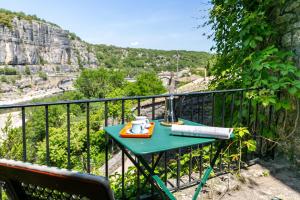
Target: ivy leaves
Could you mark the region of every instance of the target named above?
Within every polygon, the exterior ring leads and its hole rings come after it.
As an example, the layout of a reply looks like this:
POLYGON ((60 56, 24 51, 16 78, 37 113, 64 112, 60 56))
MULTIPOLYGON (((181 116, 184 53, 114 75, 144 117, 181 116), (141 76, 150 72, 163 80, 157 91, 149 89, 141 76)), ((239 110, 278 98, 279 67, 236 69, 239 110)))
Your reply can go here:
POLYGON ((278 109, 291 109, 286 103, 286 99, 279 99, 277 93, 280 91, 291 96, 300 98, 300 70, 294 65, 292 52, 280 49, 280 38, 279 31, 271 11, 283 5, 286 1, 274 1, 270 0, 260 1, 246 1, 236 0, 224 1, 212 0, 213 8, 210 13, 210 19, 209 23, 214 31, 215 49, 217 53, 217 60, 213 74, 215 78, 212 85, 213 89, 236 88, 264 88, 262 93, 256 95, 255 100, 261 103, 265 106, 273 105, 278 109))

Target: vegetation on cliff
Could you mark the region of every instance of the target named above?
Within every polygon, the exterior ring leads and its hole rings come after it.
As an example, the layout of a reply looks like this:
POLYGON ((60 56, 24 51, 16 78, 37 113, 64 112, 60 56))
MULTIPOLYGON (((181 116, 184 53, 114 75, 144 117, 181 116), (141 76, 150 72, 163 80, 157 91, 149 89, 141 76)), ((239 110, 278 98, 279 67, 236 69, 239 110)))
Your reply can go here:
POLYGON ((168 71, 177 69, 177 57, 178 59, 178 66, 179 70, 185 68, 202 68, 206 67, 208 63, 212 58, 212 54, 206 52, 202 52, 179 50, 180 51, 172 50, 168 51, 164 50, 147 49, 137 48, 123 48, 114 46, 100 45, 92 45, 99 63, 101 67, 102 66, 109 68, 118 68, 122 69, 126 68, 137 69, 151 69, 157 71, 168 71))
POLYGON ((0 8, 0 24, 6 26, 11 29, 12 27, 13 29, 13 23, 12 23, 14 18, 16 18, 29 21, 38 21, 46 23, 48 23, 54 26, 59 27, 59 26, 53 23, 47 21, 38 17, 35 15, 30 15, 26 14, 23 12, 15 12, 0 8))

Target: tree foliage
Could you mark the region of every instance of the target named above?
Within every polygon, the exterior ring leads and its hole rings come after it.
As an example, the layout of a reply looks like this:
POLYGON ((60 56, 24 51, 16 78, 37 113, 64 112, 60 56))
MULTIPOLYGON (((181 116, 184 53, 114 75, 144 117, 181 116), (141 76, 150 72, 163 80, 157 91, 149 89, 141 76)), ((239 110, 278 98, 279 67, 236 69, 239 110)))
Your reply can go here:
POLYGON ((181 50, 177 52, 173 50, 169 51, 149 49, 135 48, 123 48, 114 46, 100 45, 92 45, 92 47, 101 66, 109 68, 129 69, 132 68, 138 70, 142 70, 147 71, 152 70, 157 71, 176 70, 177 64, 177 57, 179 58, 178 63, 179 69, 190 68, 205 68, 206 64, 212 57, 212 55, 206 52, 187 51, 181 50))
MULTIPOLYGON (((216 52, 216 63, 212 71, 215 78, 211 86, 212 89, 239 88, 260 88, 247 93, 245 97, 252 101, 252 108, 246 108, 245 103, 239 105, 242 109, 240 114, 247 113, 247 109, 255 110, 255 105, 260 105, 257 113, 258 119, 251 118, 249 122, 259 123, 262 128, 258 131, 262 140, 260 145, 261 151, 270 152, 278 143, 287 141, 292 136, 295 131, 286 127, 287 113, 289 111, 297 109, 294 102, 299 102, 300 94, 300 70, 295 65, 293 52, 285 49, 281 46, 282 28, 277 23, 276 19, 278 11, 287 4, 293 2, 288 0, 266 0, 262 1, 258 0, 232 0, 228 1, 218 0, 212 0, 213 7, 210 13, 210 19, 208 23, 211 25, 214 32, 213 37, 215 44, 214 48, 216 52), (282 122, 277 120, 284 114, 282 122), (273 119, 269 116, 273 114, 277 117, 273 119), (276 119, 275 123, 271 124, 270 123, 276 119), (269 117, 266 116, 267 109, 269 117), (278 126, 278 122, 283 123, 278 126)), ((297 117, 292 126, 297 127, 297 117)))
POLYGON ((96 69, 84 69, 78 78, 75 83, 75 87, 88 98, 118 97, 127 96, 142 96, 158 94, 164 93, 166 91, 161 81, 153 71, 139 73, 136 77, 136 82, 130 83, 125 80, 125 76, 126 72, 121 70, 116 70, 101 68, 96 69))
POLYGON ((157 76, 154 72, 146 72, 142 73, 136 77, 136 82, 133 83, 128 85, 127 88, 128 93, 126 93, 130 96, 143 96, 159 94, 166 92, 166 90, 163 85, 162 82, 157 76))
MULTIPOLYGON (((68 168, 67 125, 67 118, 66 107, 63 105, 59 105, 55 106, 49 106, 49 119, 49 148, 50 156, 49 165, 64 168, 68 168)), ((45 117, 45 110, 43 106, 30 109, 26 109, 26 125, 27 161, 35 163, 46 164, 46 140, 45 117)), ((86 163, 87 159, 87 153, 86 120, 85 121, 86 110, 85 105, 70 105, 70 128, 70 160, 71 168, 80 171, 86 171, 87 169, 86 163)), ((94 173, 99 174, 98 167, 104 163, 104 131, 99 129, 103 121, 103 113, 98 111, 103 109, 103 107, 97 107, 95 108, 91 106, 90 121, 90 151, 92 170, 94 173)), ((13 128, 10 119, 8 119, 3 130, 7 136, 7 137, 1 145, 0 148, 0 157, 8 158, 18 160, 22 160, 23 153, 22 128, 13 128)), ((45 101, 72 100, 82 99, 84 97, 77 92, 68 92, 62 95, 42 100, 45 101)), ((41 102, 41 99, 36 101, 41 102)))
POLYGON ((214 31, 215 49, 217 53, 217 59, 213 73, 215 77, 214 84, 214 88, 266 88, 257 99, 265 105, 277 105, 278 110, 282 107, 280 101, 276 95, 278 91, 282 91, 294 96, 300 97, 300 80, 299 82, 300 73, 293 61, 293 52, 282 50, 280 42, 280 32, 275 20, 275 9, 282 7, 286 0, 278 1, 269 0, 261 1, 257 0, 253 1, 248 1, 234 0, 228 1, 212 0, 213 8, 210 13, 211 14, 209 23, 214 31))
POLYGON ((95 98, 103 98, 115 88, 122 87, 124 84, 124 75, 122 72, 118 71, 108 70, 103 68, 100 68, 96 69, 85 69, 83 70, 78 78, 75 83, 75 87, 88 98, 94 97, 95 98))

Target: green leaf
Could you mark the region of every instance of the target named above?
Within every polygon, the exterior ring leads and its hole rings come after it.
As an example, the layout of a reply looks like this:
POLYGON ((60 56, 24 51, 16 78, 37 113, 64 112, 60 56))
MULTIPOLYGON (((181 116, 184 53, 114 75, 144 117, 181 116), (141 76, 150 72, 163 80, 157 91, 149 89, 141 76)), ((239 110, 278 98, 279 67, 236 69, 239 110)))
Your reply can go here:
POLYGON ((248 151, 252 152, 256 150, 256 141, 254 140, 246 140, 248 141, 244 141, 243 143, 248 149, 248 151))
POLYGON ((300 89, 300 81, 299 80, 295 80, 293 83, 293 85, 299 89, 300 89))
POLYGON ((288 89, 288 91, 291 95, 295 95, 297 93, 298 89, 296 87, 292 87, 288 89))
POLYGON ((263 41, 263 38, 260 36, 256 36, 255 39, 259 41, 263 41))
POLYGON ((255 40, 251 40, 249 44, 251 48, 256 48, 257 45, 255 40))
POLYGON ((239 159, 239 154, 233 154, 231 155, 232 161, 238 161, 239 159))

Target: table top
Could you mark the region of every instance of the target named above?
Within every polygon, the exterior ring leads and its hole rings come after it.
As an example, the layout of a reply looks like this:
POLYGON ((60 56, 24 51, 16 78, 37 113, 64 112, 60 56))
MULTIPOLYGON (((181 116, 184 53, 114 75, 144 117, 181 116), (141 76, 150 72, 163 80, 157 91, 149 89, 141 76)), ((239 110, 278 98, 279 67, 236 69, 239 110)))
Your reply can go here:
MULTIPOLYGON (((133 153, 137 155, 142 155, 160 152, 176 149, 183 147, 186 147, 199 144, 203 144, 210 143, 217 140, 214 138, 207 138, 189 137, 177 136, 171 135, 171 127, 164 126, 160 125, 160 120, 154 120, 155 124, 154 130, 153 134, 151 138, 124 138, 120 137, 119 133, 125 125, 118 125, 105 127, 104 129, 108 135, 112 137, 115 140, 133 153)), ((185 125, 203 125, 198 123, 197 123, 186 120, 183 120, 185 125)))

